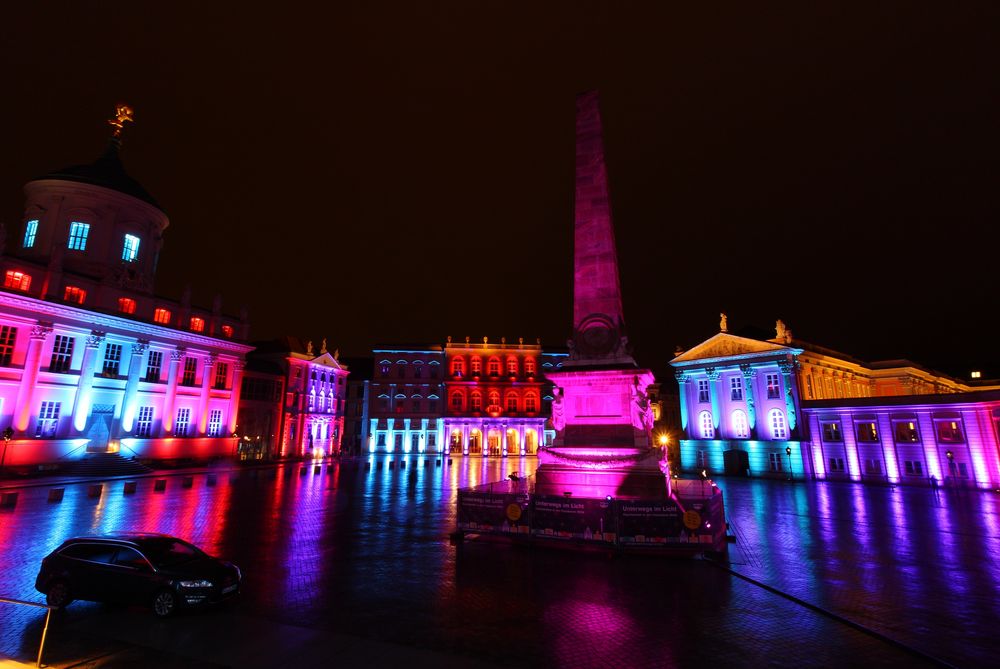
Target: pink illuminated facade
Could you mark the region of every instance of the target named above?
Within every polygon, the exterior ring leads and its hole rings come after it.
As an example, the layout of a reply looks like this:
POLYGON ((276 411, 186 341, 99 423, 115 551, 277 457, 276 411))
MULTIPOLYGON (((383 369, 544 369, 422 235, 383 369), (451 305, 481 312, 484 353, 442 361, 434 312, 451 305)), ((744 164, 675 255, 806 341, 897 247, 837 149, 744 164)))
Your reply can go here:
POLYGON ((22 225, 16 239, 6 238, 0 263, 4 283, 0 288, 0 425, 14 431, 6 453, 6 465, 21 468, 67 465, 91 452, 115 452, 145 460, 213 458, 229 454, 236 421, 248 330, 247 319, 224 316, 218 297, 210 310, 192 307, 188 290, 180 301, 165 299, 154 293, 155 269, 168 219, 150 195, 123 171, 117 137, 96 163, 64 169, 28 183, 22 225))

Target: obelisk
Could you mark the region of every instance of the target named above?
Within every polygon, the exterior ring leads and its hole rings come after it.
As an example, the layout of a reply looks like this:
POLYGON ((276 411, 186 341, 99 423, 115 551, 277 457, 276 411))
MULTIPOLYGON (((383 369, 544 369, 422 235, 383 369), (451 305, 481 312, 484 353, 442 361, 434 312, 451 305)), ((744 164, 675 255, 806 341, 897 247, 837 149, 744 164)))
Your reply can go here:
POLYGON ((627 347, 607 174, 604 153, 598 95, 596 91, 578 95, 576 103, 576 164, 574 232, 574 317, 572 338, 568 342, 570 353, 561 370, 544 374, 554 384, 553 423, 557 433, 555 443, 540 450, 535 492, 546 495, 656 499, 668 497, 670 483, 658 450, 651 446, 652 413, 646 389, 655 381, 650 371, 638 368, 627 347))

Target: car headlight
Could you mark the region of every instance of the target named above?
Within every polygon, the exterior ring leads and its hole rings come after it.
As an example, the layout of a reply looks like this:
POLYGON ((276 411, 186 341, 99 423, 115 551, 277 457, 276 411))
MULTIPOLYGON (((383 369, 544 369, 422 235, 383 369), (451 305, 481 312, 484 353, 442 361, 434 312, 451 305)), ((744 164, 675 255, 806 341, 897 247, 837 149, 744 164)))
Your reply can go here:
POLYGON ((179 586, 183 588, 209 588, 213 586, 212 582, 205 580, 188 580, 184 581, 180 581, 179 586))

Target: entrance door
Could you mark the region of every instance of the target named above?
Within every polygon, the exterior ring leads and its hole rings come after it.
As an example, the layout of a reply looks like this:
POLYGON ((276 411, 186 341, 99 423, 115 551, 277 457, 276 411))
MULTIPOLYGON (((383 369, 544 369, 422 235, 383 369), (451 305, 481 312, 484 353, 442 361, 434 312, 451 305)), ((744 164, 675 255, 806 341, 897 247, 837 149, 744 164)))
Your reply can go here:
POLYGON ((479 454, 482 450, 482 440, 481 433, 477 430, 475 430, 470 433, 469 440, 469 454, 479 454))
POLYGON ((535 455, 537 452, 537 433, 533 430, 530 429, 525 432, 526 455, 535 455))
POLYGON ((519 455, 520 451, 519 434, 517 430, 512 429, 508 429, 507 434, 507 443, 506 454, 511 455, 519 455))
POLYGON ((725 474, 732 476, 740 476, 745 477, 749 476, 749 461, 748 452, 744 450, 733 449, 723 452, 725 474))
POLYGON ((86 435, 88 441, 86 452, 99 453, 109 452, 110 429, 115 409, 115 405, 94 404, 92 408, 86 435))

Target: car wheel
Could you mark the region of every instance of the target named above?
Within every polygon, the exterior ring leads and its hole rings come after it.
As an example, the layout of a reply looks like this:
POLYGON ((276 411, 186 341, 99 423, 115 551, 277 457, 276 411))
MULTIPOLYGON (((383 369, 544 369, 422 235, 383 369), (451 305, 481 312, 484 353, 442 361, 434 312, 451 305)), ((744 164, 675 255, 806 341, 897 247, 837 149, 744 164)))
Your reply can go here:
POLYGON ((50 583, 47 589, 46 596, 47 605, 55 607, 59 610, 63 609, 73 601, 69 584, 66 580, 59 579, 50 583))
POLYGON ((156 616, 162 618, 166 618, 175 614, 178 607, 178 598, 176 593, 171 590, 160 590, 154 597, 153 602, 153 610, 156 616))

